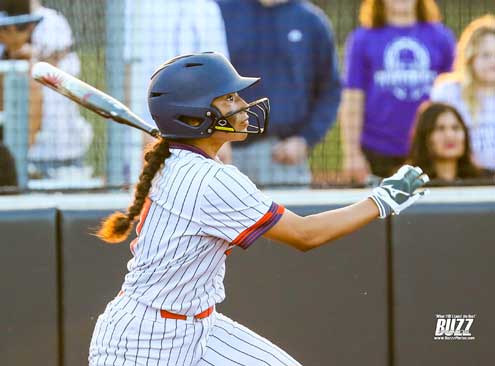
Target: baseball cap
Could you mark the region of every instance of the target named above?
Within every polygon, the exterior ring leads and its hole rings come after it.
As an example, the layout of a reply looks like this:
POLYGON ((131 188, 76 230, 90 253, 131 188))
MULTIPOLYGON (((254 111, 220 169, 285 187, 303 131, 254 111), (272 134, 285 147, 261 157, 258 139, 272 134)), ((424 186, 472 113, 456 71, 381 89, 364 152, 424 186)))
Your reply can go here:
POLYGON ((42 16, 38 15, 31 14, 30 0, 0 0, 0 27, 3 27, 11 25, 22 26, 31 23, 37 23, 42 20, 42 16))

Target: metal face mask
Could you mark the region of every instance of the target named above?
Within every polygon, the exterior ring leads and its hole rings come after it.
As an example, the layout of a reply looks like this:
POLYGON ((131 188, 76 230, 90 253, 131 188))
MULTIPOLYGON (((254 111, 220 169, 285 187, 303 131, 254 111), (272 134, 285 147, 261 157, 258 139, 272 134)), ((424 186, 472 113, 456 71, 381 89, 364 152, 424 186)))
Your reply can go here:
POLYGON ((209 117, 213 117, 213 122, 208 132, 219 131, 233 133, 262 134, 267 130, 269 123, 269 118, 270 106, 268 98, 262 98, 250 103, 244 108, 234 111, 222 116, 216 107, 214 113, 207 112, 207 116, 210 113, 209 117), (229 123, 228 119, 233 116, 242 112, 247 112, 249 124, 246 131, 238 131, 229 123))

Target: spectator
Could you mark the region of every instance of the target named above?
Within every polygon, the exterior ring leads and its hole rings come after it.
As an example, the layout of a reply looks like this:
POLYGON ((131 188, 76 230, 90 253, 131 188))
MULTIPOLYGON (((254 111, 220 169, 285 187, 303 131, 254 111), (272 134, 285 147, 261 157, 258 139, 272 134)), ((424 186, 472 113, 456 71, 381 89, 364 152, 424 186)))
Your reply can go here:
POLYGON ((493 172, 479 169, 472 161, 472 155, 468 129, 462 117, 455 108, 447 104, 426 101, 419 107, 412 140, 411 151, 409 157, 409 164, 420 166, 431 179, 444 184, 454 182, 460 179, 469 179, 493 176, 493 172))
POLYGON ((147 98, 147 90, 149 79, 157 68, 165 61, 178 55, 201 52, 214 51, 221 53, 228 57, 228 51, 224 25, 219 8, 214 0, 169 0, 165 1, 147 0, 136 1, 126 0, 126 19, 128 19, 126 31, 125 56, 126 61, 130 66, 129 71, 130 89, 135 90, 130 97, 133 109, 137 114, 146 118, 150 123, 154 124, 148 111, 147 98), (149 78, 143 78, 143 74, 149 78))
MULTIPOLYGON (((228 51, 224 23, 217 3, 213 0, 168 0, 164 1, 148 0, 135 1, 131 0, 126 0, 125 7, 125 16, 126 22, 124 56, 126 64, 126 77, 129 94, 125 96, 126 102, 138 115, 143 117, 149 124, 154 125, 154 121, 149 114, 147 99, 148 82, 154 72, 163 62, 178 55, 201 52, 214 51, 221 53, 228 58, 228 51)), ((142 134, 134 131, 125 131, 125 137, 128 141, 127 145, 136 147, 130 151, 123 151, 129 163, 129 178, 138 176, 142 166, 142 148, 143 138, 142 134)), ((151 138, 145 135, 144 143, 151 142, 151 138)))
POLYGON ((241 93, 245 99, 251 100, 257 95, 267 95, 271 101, 270 125, 264 138, 248 138, 245 142, 233 146, 233 162, 240 170, 251 177, 256 184, 263 186, 297 185, 306 187, 312 181, 307 157, 309 149, 323 138, 335 119, 340 98, 341 89, 338 71, 338 62, 330 23, 323 11, 307 1, 285 0, 219 0, 225 24, 228 44, 232 63, 241 74, 262 76, 263 82, 241 93))
MULTIPOLYGON (((29 152, 28 157, 36 172, 41 174, 42 178, 63 178, 70 174, 78 174, 80 178, 89 178, 92 174, 89 168, 84 166, 84 157, 92 141, 93 133, 90 124, 81 116, 77 105, 47 87, 43 87, 41 127, 29 152)), ((33 58, 48 62, 73 75, 77 76, 80 72, 80 61, 76 53, 72 50, 73 44, 73 37, 69 23, 63 15, 55 10, 43 7, 39 0, 31 0, 33 14, 43 16, 42 20, 33 32, 32 41, 34 51, 33 58)))
POLYGON ((454 55, 455 39, 452 31, 440 23, 440 12, 434 0, 363 0, 360 10, 361 26, 352 32, 347 39, 345 61, 345 87, 341 109, 342 129, 344 144, 344 170, 348 178, 358 183, 363 183, 370 172, 379 177, 386 177, 405 161, 409 151, 409 138, 416 110, 422 101, 428 99, 431 87, 438 73, 451 70, 454 55))
MULTIPOLYGON (((30 51, 30 46, 29 41, 33 31, 40 17, 36 16, 30 14, 30 5, 29 0, 24 1, 5 1, 0 4, 0 43, 6 45, 0 50, 2 59, 28 59, 31 57, 25 55, 30 51)), ((15 162, 14 158, 3 142, 3 121, 0 121, 0 187, 17 187, 17 176, 15 162)), ((0 100, 1 108, 3 111, 3 75, 0 75, 0 100)), ((33 93, 35 88, 34 82, 31 83, 33 93)), ((31 132, 29 138, 31 142, 33 134, 31 132)), ((32 125, 36 124, 33 121, 32 125)))
MULTIPOLYGON (((30 165, 31 176, 39 178, 71 178, 66 174, 82 173, 84 177, 88 176, 88 170, 83 168, 85 154, 88 149, 92 139, 92 128, 81 116, 77 105, 48 88, 44 87, 42 91, 39 126, 30 126, 35 132, 34 138, 30 139, 30 146, 28 154, 30 165)), ((30 0, 31 14, 43 18, 20 49, 22 54, 11 54, 9 50, 11 47, 10 40, 3 38, 4 54, 8 58, 23 58, 33 61, 46 61, 73 75, 79 74, 80 68, 80 62, 78 57, 72 50, 73 41, 70 27, 64 16, 56 11, 42 6, 39 0, 30 0)))
POLYGON ((486 15, 471 22, 462 33, 457 48, 457 54, 452 73, 440 76, 433 88, 431 98, 436 101, 441 101, 453 105, 463 117, 470 131, 471 141, 475 162, 483 168, 495 170, 495 15, 486 15))
POLYGON ((17 187, 17 176, 16 171, 15 162, 10 152, 0 140, 0 194, 2 191, 2 187, 17 187))

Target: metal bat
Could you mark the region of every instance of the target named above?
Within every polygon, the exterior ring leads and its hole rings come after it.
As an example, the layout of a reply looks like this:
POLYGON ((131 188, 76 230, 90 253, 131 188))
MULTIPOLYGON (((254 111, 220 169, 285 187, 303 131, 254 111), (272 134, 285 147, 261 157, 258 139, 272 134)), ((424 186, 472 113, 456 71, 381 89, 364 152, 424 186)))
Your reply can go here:
POLYGON ((48 87, 65 96, 84 107, 93 111, 101 116, 115 121, 141 130, 156 138, 160 136, 159 130, 148 124, 141 118, 132 112, 129 108, 119 101, 105 93, 50 64, 45 62, 38 62, 33 66, 31 74, 35 80, 48 87))

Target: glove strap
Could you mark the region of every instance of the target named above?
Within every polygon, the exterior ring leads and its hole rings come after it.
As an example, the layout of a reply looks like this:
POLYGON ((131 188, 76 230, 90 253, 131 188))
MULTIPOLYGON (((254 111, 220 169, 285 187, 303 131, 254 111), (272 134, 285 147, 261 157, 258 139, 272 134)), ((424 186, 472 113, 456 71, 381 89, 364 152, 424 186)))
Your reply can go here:
POLYGON ((392 212, 392 210, 390 206, 379 197, 378 192, 375 191, 381 188, 379 187, 378 187, 373 190, 373 193, 368 197, 375 203, 379 210, 379 217, 380 219, 384 219, 388 217, 392 212))

